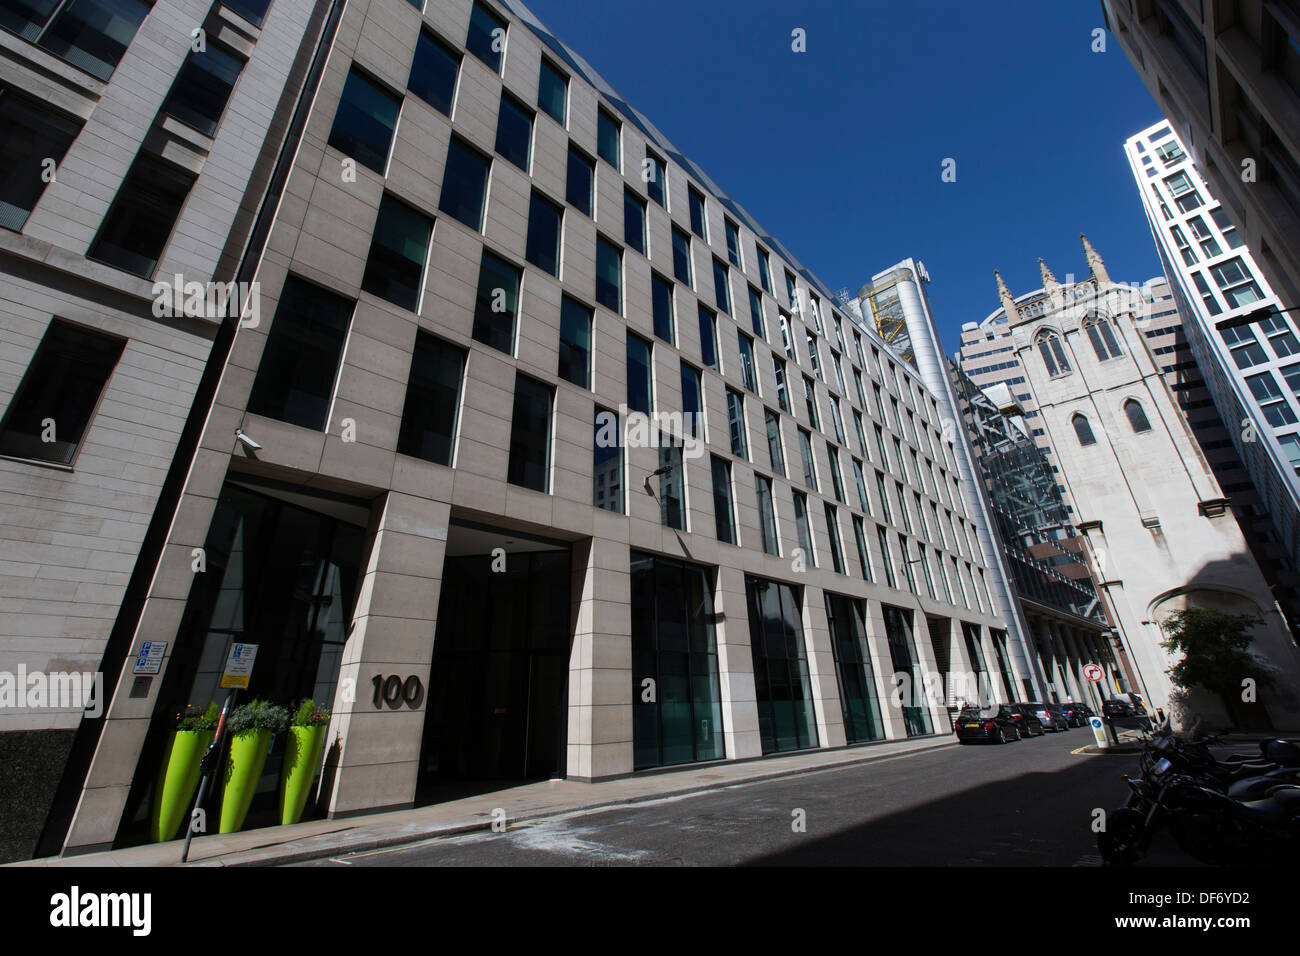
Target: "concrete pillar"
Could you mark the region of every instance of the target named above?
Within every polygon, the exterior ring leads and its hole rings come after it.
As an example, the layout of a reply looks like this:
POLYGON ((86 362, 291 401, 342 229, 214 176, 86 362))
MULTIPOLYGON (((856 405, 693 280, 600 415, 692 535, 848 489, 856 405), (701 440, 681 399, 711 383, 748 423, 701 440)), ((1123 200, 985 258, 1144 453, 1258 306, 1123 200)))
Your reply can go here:
POLYGON ((809 586, 804 588, 802 616, 805 648, 808 664, 819 743, 820 747, 841 747, 847 744, 833 651, 824 600, 824 592, 820 589, 809 586))

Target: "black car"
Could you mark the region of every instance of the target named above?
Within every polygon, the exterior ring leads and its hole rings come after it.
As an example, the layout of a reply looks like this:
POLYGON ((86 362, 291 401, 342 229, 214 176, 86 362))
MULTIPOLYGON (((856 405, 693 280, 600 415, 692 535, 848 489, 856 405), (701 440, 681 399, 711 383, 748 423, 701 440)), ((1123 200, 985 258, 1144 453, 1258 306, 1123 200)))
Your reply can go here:
POLYGON ((1011 709, 1006 705, 999 705, 996 711, 989 715, 987 711, 977 706, 971 705, 962 708, 955 721, 955 731, 958 741, 963 744, 975 741, 983 741, 998 744, 1021 739, 1019 726, 1011 709))
POLYGON ((1108 698, 1103 702, 1103 714, 1113 727, 1148 731, 1152 728, 1145 703, 1138 694, 1126 693, 1114 697, 1108 698))
POLYGON ((1015 718, 1022 737, 1037 736, 1043 736, 1045 732, 1044 725, 1030 705, 1023 703, 1007 705, 1015 718))
POLYGON ((1081 727, 1087 725, 1092 712, 1087 706, 1078 702, 1068 701, 1060 705, 1062 713, 1072 727, 1081 727))

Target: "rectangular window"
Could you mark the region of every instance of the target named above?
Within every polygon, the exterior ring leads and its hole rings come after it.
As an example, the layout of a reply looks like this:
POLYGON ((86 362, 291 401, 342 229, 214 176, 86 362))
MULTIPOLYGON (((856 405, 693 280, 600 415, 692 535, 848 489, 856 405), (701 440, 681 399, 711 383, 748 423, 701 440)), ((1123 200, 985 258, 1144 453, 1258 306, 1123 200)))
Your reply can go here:
POLYGON ((761 247, 757 247, 759 266, 760 279, 763 290, 770 295, 773 294, 771 280, 769 255, 767 251, 761 247))
POLYGON ((598 303, 611 311, 621 315, 622 257, 622 249, 598 234, 596 245, 596 281, 595 296, 598 303))
POLYGON ((582 388, 589 388, 590 370, 592 315, 591 310, 567 296, 562 296, 562 302, 557 374, 562 378, 582 388))
POLYGON ((136 158, 87 255, 91 258, 145 278, 153 275, 195 178, 192 173, 180 169, 142 152, 136 158))
POLYGON ((765 409, 765 422, 770 461, 774 472, 784 477, 785 469, 779 415, 769 409, 765 409))
POLYGON ((568 84, 568 77, 544 58, 540 61, 538 106, 563 127, 566 121, 568 84))
POLYGON ((481 230, 484 207, 487 189, 490 160, 454 135, 450 142, 447 159, 444 169, 439 209, 477 232, 481 230))
POLYGON ((724 218, 727 252, 729 261, 738 268, 743 268, 738 227, 730 220, 724 218))
POLYGON ((719 540, 729 544, 736 544, 732 497, 730 464, 726 461, 711 455, 716 536, 719 540))
POLYGON ((0 227, 21 230, 47 185, 43 163, 47 159, 53 160, 56 169, 81 129, 80 123, 53 110, 44 103, 27 97, 7 86, 0 90, 0 167, 5 173, 0 179, 0 227))
POLYGON ((862 518, 853 515, 852 520, 855 542, 864 579, 868 581, 872 581, 872 567, 862 518))
POLYGON ((806 557, 808 566, 813 567, 817 565, 807 510, 807 496, 800 492, 793 492, 795 522, 798 542, 806 557))
POLYGON ((840 444, 847 445, 843 425, 838 398, 833 395, 828 396, 832 414, 832 423, 836 438, 840 444))
POLYGON ((708 241, 705 207, 705 201, 703 195, 693 187, 688 187, 690 220, 691 230, 707 243, 708 241))
POLYGON ((435 109, 447 116, 451 115, 462 55, 426 30, 422 30, 418 37, 408 82, 408 89, 435 109))
POLYGON ((652 344, 633 333, 628 333, 626 343, 627 375, 627 406, 629 410, 650 414, 653 402, 652 391, 652 344))
POLYGON ((654 333, 657 337, 670 344, 674 344, 674 321, 673 288, 672 283, 656 274, 652 273, 652 305, 654 333))
POLYGON ((1210 267, 1210 270, 1230 309, 1250 304, 1260 300, 1262 296, 1249 270, 1245 265, 1242 259, 1238 257, 1210 267))
POLYGON ((892 589, 898 588, 886 529, 882 526, 877 526, 878 543, 881 550, 883 566, 888 587, 892 589))
POLYGON ((472 8, 466 43, 466 49, 489 66, 494 72, 501 73, 501 63, 508 27, 507 22, 488 9, 476 3, 472 8))
POLYGON ((731 313, 729 290, 729 279, 727 266, 715 257, 713 263, 713 274, 715 294, 715 302, 718 310, 727 314, 731 313))
POLYGON ((388 193, 384 193, 379 208, 362 282, 362 290, 380 297, 404 309, 414 312, 418 310, 423 287, 424 270, 434 221, 388 193))
POLYGON ((513 354, 514 338, 521 270, 485 249, 482 254, 472 335, 474 339, 507 354, 513 354))
POLYGON ((680 374, 682 393, 682 407, 684 419, 683 423, 685 432, 693 437, 702 439, 704 436, 703 417, 702 385, 700 372, 683 361, 680 365, 680 374))
POLYGON ((841 503, 846 503, 837 453, 836 449, 828 442, 826 446, 828 455, 829 467, 832 479, 834 497, 841 503))
POLYGON ((703 363, 716 371, 719 369, 716 340, 716 319, 714 314, 701 305, 698 309, 700 337, 701 341, 701 355, 703 363))
POLYGON ((893 523, 889 501, 887 487, 884 474, 880 471, 876 471, 876 479, 878 495, 880 502, 882 515, 885 521, 889 523, 893 523))
POLYGON ((728 423, 731 449, 733 454, 742 459, 748 459, 746 427, 744 415, 743 396, 729 387, 726 391, 727 397, 728 423))
POLYGON ((526 257, 527 261, 553 276, 559 277, 563 209, 538 192, 533 190, 530 199, 529 218, 526 245, 526 257))
POLYGON ((867 514, 871 514, 870 501, 865 483, 865 479, 862 467, 862 463, 856 459, 852 459, 852 466, 856 488, 859 498, 861 510, 867 514))
POLYGON ((818 491, 818 485, 816 469, 811 443, 811 437, 809 432, 801 428, 798 431, 805 486, 814 491, 818 491))
POLYGON ((621 433, 617 413, 596 406, 593 450, 593 505, 598 508, 620 514, 624 513, 623 496, 623 451, 621 443, 621 433))
POLYGON ((328 144, 380 175, 384 173, 401 103, 400 99, 353 67, 347 77, 328 140, 328 144))
POLYGON ((752 286, 748 286, 752 328, 756 336, 765 339, 765 326, 761 293, 752 286))
POLYGON ((84 438, 105 387, 124 349, 125 340, 55 319, 49 325, 0 425, 0 455, 70 466, 84 438))
POLYGON ((752 340, 742 332, 737 332, 743 384, 745 388, 758 395, 758 389, 752 340))
POLYGON ((691 251, 689 235, 673 226, 672 233, 673 257, 675 278, 689 288, 692 288, 691 251))
POLYGON ((1246 384, 1258 402, 1265 417, 1270 424, 1276 427, 1295 423, 1297 419, 1295 414, 1271 373, 1266 372, 1246 377, 1246 384))
POLYGON ((543 383, 517 373, 516 377, 507 478, 510 483, 544 493, 549 490, 550 439, 553 390, 543 383))
POLYGON ((413 350, 397 447, 399 453, 449 467, 452 463, 461 385, 466 355, 465 351, 420 329, 417 334, 413 350))
POLYGON ((182 66, 162 108, 163 112, 209 137, 214 136, 222 114, 244 65, 242 61, 215 44, 210 44, 203 52, 191 51, 182 66))
POLYGON ((665 162, 647 147, 646 154, 647 173, 646 187, 649 198, 666 209, 667 205, 666 182, 667 184, 665 162))
POLYGON ((1199 271, 1192 273, 1192 278, 1201 296, 1210 316, 1221 315, 1222 309, 1203 275, 1199 271))
POLYGON ((853 417, 858 445, 860 454, 865 458, 869 458, 862 414, 854 409, 853 417))
POLYGON ((78 68, 102 80, 108 81, 152 4, 143 0, 71 0, 61 3, 56 0, 5 0, 0 6, 0 25, 39 45, 78 68))
POLYGON ((1219 206, 1209 213, 1222 234, 1225 241, 1231 249, 1243 247, 1244 243, 1227 213, 1225 208, 1219 206))
POLYGON ((772 360, 776 385, 778 403, 784 412, 791 414, 791 408, 786 380, 786 372, 785 363, 774 355, 772 360))
POLYGON ((771 479, 755 473, 755 486, 760 526, 762 548, 765 554, 780 555, 778 537, 776 528, 771 479))
POLYGON ((820 423, 816 395, 816 387, 812 380, 805 376, 802 379, 806 406, 811 424, 814 428, 820 429, 820 423))
POLYGON ((746 585, 761 747, 763 754, 814 748, 818 742, 810 678, 800 626, 801 614, 795 591, 790 585, 747 576, 746 585))
POLYGON ((812 333, 807 333, 806 336, 810 360, 814 372, 818 378, 824 382, 825 380, 819 359, 819 351, 816 337, 812 333))
POLYGON ((599 158, 607 162, 617 170, 621 170, 621 147, 620 143, 621 133, 621 123, 602 108, 598 110, 597 141, 597 151, 599 158))
POLYGON ((247 408, 250 413, 262 415, 318 431, 324 428, 354 304, 332 292, 291 275, 286 278, 253 384, 247 408))
POLYGON ((1230 348, 1230 353, 1239 369, 1244 369, 1268 362, 1268 356, 1258 341, 1252 329, 1247 326, 1236 326, 1220 330, 1220 334, 1224 341, 1230 348))
MULTIPOLYGON (((911 612, 886 605, 882 605, 893 674, 907 677, 907 686, 915 688, 920 686, 919 662, 915 646, 911 612)), ((906 705, 902 707, 905 728, 909 737, 928 735, 934 731, 926 705, 906 705)), ((912 694, 909 699, 924 699, 923 695, 912 694)))
POLYGON ((503 92, 501 96, 495 145, 496 152, 525 172, 529 172, 529 164, 534 116, 533 112, 513 97, 503 92))
POLYGON ((779 322, 783 347, 787 358, 792 361, 798 361, 791 332, 790 317, 783 312, 779 312, 779 322))
POLYGON ((594 161, 570 145, 568 153, 566 192, 566 201, 589 218, 593 216, 593 193, 595 173, 594 168, 594 161))
POLYGON ((786 269, 784 273, 789 304, 792 311, 796 314, 801 314, 801 310, 800 301, 798 297, 796 281, 794 275, 786 269))
POLYGON ((678 445, 660 445, 658 459, 661 472, 659 481, 661 524, 667 527, 685 531, 686 527, 685 487, 684 480, 682 447, 678 445))
POLYGON ((824 503, 824 512, 834 572, 841 574, 846 574, 844 560, 840 540, 836 509, 828 503, 824 503))
MULTIPOLYGON (((863 352, 861 336, 858 332, 853 331, 853 339, 855 352, 858 364, 861 368, 866 369, 867 363, 863 352)), ((864 410, 866 406, 866 399, 862 397, 862 403, 864 410)))
POLYGON ((629 189, 625 189, 624 204, 624 239, 627 245, 644 255, 646 254, 646 201, 629 189))

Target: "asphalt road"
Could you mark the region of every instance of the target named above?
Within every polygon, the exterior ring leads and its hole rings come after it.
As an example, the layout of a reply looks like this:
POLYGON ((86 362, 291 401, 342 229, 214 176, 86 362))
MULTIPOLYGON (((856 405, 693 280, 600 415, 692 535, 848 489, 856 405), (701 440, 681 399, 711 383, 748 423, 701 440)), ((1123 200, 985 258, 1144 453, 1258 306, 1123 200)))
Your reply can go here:
MULTIPOLYGON (((1072 754, 1093 739, 1085 728, 1003 745, 956 745, 861 765, 530 822, 508 823, 504 833, 481 832, 303 864, 310 866, 464 866, 741 865, 1100 866, 1091 824, 1093 809, 1122 805, 1127 792, 1119 774, 1136 772, 1137 757, 1072 754)), ((1191 861, 1159 838, 1144 866, 1183 865, 1191 861)))

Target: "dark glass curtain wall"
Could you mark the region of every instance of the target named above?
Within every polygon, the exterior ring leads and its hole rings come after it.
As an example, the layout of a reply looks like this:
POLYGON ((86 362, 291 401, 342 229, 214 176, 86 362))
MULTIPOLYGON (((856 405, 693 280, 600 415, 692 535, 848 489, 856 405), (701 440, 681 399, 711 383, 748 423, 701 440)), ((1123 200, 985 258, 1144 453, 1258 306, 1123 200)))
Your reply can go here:
POLYGON ((826 592, 826 609, 834 652, 846 738, 850 744, 880 739, 884 736, 865 623, 865 602, 826 592))
POLYGON ((746 587, 758 711, 763 753, 814 748, 818 743, 810 682, 802 634, 799 604, 793 588, 787 584, 746 576, 746 587))
POLYGON ((908 737, 932 734, 933 729, 925 698, 923 685, 915 647, 911 612, 883 604, 883 612, 893 668, 896 675, 905 674, 909 681, 904 687, 902 712, 908 737))

